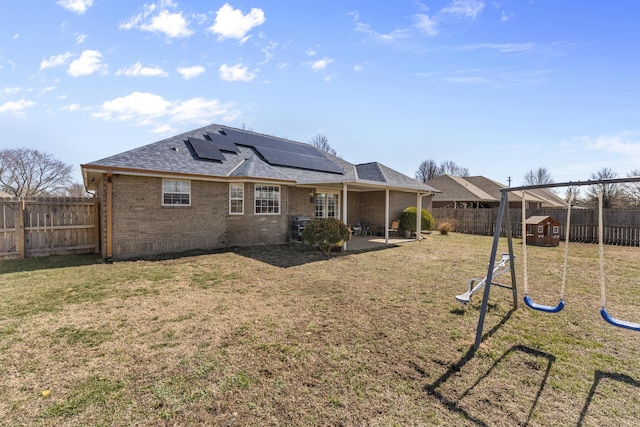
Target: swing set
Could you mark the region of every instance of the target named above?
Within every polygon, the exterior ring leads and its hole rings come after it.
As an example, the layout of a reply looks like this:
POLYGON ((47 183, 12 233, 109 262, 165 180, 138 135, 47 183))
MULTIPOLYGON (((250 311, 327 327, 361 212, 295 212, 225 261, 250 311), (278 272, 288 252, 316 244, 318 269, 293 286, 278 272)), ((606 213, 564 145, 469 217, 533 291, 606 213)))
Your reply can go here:
MULTIPOLYGON (((458 301, 466 303, 473 293, 484 287, 483 297, 473 350, 478 351, 482 338, 483 328, 492 284, 512 289, 514 310, 518 305, 514 263, 514 256, 510 221, 508 196, 510 192, 521 191, 522 197, 522 226, 524 303, 532 309, 547 313, 559 313, 565 306, 564 294, 566 285, 570 228, 572 191, 570 189, 565 231, 564 256, 562 279, 559 302, 555 305, 546 305, 535 302, 529 293, 528 285, 526 239, 525 209, 526 205, 525 196, 527 190, 544 189, 555 187, 576 187, 588 185, 599 185, 604 186, 608 184, 640 182, 640 177, 632 177, 616 179, 581 181, 505 188, 501 189, 501 198, 495 227, 493 243, 486 277, 478 282, 474 288, 470 287, 473 279, 468 282, 468 291, 455 297, 458 301), (497 250, 503 222, 505 218, 509 254, 502 254, 500 261, 496 261, 497 250), (510 263, 512 285, 510 287, 493 282, 494 278, 506 271, 509 267, 502 269, 508 260, 510 263)), ((601 317, 608 323, 614 326, 635 331, 640 331, 640 323, 633 322, 616 318, 610 315, 606 308, 606 281, 604 264, 603 215, 603 202, 602 191, 598 191, 598 235, 601 297, 601 317)))

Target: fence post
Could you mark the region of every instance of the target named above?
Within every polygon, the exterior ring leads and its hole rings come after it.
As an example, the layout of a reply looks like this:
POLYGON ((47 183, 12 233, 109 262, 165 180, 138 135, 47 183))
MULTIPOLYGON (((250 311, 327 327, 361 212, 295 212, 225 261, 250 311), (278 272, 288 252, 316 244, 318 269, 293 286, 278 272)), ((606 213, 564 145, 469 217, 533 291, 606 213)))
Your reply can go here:
POLYGON ((16 211, 17 218, 15 223, 16 225, 16 232, 17 246, 19 258, 25 258, 26 253, 25 246, 25 234, 26 234, 24 218, 25 206, 24 198, 20 198, 18 202, 18 208, 16 211))

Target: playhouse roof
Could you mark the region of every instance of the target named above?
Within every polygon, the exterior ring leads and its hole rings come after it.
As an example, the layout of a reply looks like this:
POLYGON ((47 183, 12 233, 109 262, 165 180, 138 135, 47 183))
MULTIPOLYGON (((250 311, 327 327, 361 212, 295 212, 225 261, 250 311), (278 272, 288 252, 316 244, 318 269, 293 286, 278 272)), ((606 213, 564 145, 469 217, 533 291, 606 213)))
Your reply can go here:
POLYGON ((525 224, 539 224, 545 222, 549 222, 549 221, 555 224, 559 224, 559 222, 552 217, 550 216, 531 216, 525 220, 525 224))

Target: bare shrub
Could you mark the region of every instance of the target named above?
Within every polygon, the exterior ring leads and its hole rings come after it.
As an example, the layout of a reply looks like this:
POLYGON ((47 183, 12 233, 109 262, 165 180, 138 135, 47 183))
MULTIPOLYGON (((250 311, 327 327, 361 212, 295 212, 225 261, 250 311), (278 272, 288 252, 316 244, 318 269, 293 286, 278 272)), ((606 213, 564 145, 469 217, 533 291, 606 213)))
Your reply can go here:
POLYGON ((440 233, 442 235, 447 235, 454 229, 454 225, 451 222, 447 221, 441 221, 443 222, 439 222, 436 228, 440 233))

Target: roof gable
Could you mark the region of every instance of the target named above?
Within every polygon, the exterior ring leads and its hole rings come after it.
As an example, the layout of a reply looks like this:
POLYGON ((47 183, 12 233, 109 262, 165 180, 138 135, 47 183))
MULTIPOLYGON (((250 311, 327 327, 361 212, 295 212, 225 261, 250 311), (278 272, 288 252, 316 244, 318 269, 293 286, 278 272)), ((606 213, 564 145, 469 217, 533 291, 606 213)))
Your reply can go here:
POLYGON ((426 182, 429 185, 437 188, 443 193, 434 195, 434 201, 457 201, 492 202, 498 202, 498 199, 477 186, 467 181, 466 178, 448 175, 444 175, 433 179, 426 182))

